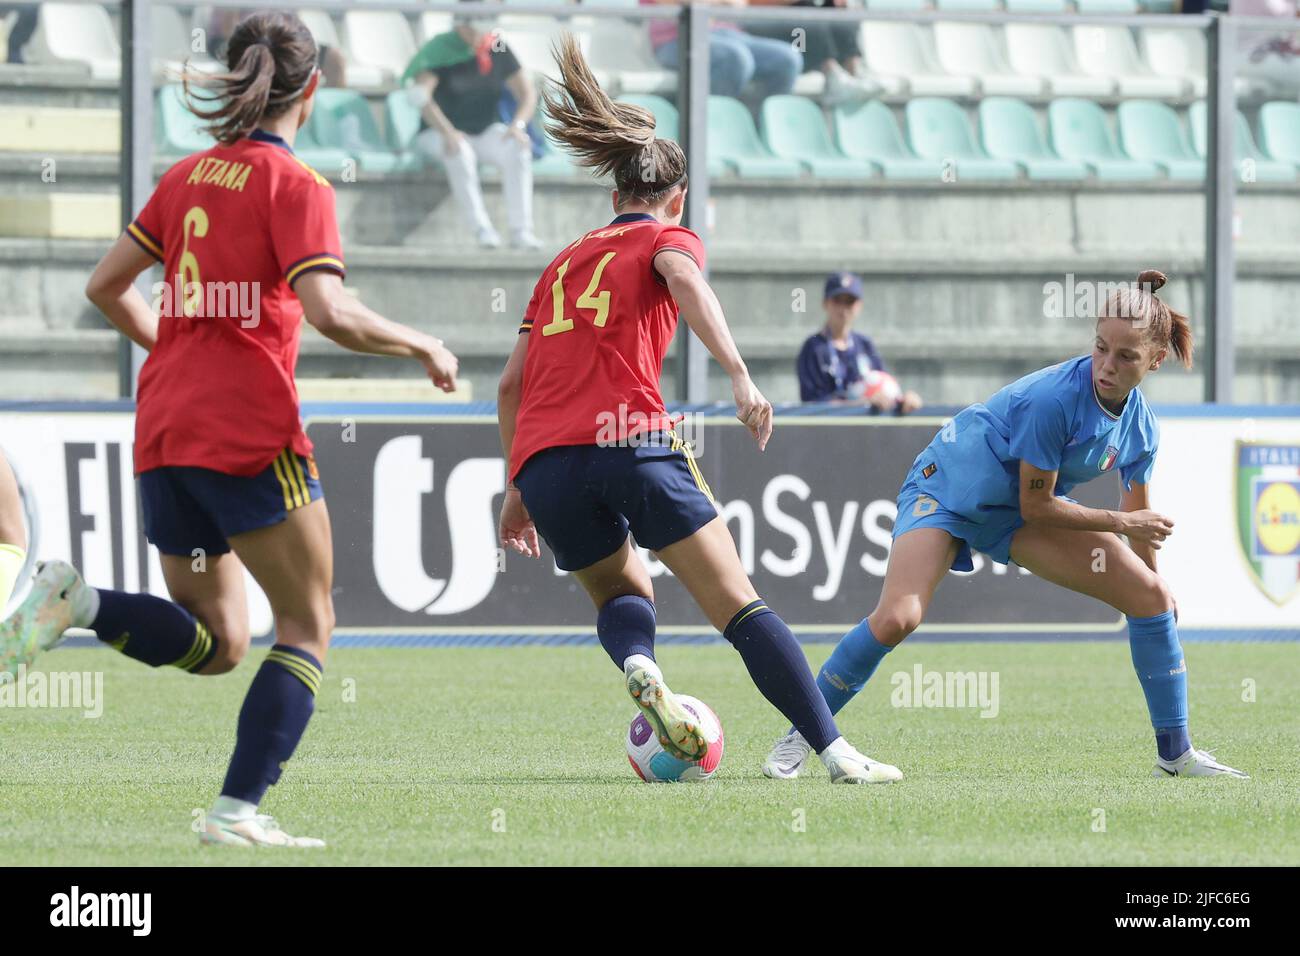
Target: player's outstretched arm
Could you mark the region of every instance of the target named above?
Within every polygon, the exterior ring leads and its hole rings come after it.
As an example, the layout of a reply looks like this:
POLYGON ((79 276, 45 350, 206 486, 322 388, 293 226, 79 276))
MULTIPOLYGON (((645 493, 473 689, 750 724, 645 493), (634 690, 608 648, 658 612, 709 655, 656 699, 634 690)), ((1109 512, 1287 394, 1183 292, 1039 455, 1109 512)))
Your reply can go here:
POLYGON ((335 273, 319 271, 306 274, 297 279, 293 288, 303 306, 306 320, 323 335, 347 349, 366 354, 415 358, 421 361, 434 384, 446 392, 455 391, 458 360, 437 338, 380 316, 344 289, 342 279, 335 273))
POLYGON ((158 319, 151 307, 135 286, 136 278, 157 261, 125 233, 114 244, 96 267, 86 285, 85 294, 117 330, 147 351, 152 351, 157 339, 158 319))
POLYGON ((738 418, 749 428, 762 451, 770 438, 773 428, 773 408, 752 381, 727 324, 721 305, 693 259, 675 250, 664 249, 655 256, 654 267, 663 278, 679 309, 684 320, 730 377, 738 418))
POLYGON ((1058 472, 1042 470, 1022 460, 1020 464, 1020 511, 1025 523, 1064 529, 1108 531, 1127 536, 1131 542, 1157 550, 1173 529, 1173 521, 1149 509, 1117 511, 1090 508, 1054 495, 1058 472))

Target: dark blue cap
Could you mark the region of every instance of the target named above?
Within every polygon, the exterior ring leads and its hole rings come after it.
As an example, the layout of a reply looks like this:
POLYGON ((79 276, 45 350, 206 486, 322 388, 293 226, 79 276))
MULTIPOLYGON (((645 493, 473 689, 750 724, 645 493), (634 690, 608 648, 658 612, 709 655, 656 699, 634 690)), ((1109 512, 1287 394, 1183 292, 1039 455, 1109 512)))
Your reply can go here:
POLYGON ((829 299, 835 295, 848 294, 860 299, 863 297, 863 285, 860 277, 850 272, 843 271, 830 274, 826 280, 823 300, 829 299))

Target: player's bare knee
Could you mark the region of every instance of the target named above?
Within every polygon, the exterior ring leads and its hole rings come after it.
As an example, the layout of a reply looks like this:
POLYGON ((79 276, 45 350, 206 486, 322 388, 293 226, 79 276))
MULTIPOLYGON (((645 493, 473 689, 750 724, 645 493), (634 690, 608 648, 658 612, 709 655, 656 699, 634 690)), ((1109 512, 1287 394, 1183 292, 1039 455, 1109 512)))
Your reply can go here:
POLYGON ((916 629, 922 621, 919 610, 903 607, 882 608, 878 608, 869 618, 869 622, 873 636, 882 644, 893 646, 902 641, 916 629))
POLYGON ((1164 613, 1175 607, 1172 592, 1162 577, 1154 573, 1147 576, 1132 601, 1132 609, 1126 611, 1130 616, 1141 617, 1153 617, 1164 613))

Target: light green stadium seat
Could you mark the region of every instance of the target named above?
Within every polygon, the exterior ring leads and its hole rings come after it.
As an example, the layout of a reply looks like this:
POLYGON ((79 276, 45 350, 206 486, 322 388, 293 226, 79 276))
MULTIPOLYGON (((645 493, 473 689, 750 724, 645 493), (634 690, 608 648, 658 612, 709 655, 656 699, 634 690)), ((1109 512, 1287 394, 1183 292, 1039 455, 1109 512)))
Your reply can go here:
POLYGON ((832 115, 835 142, 843 153, 855 159, 868 161, 880 167, 886 179, 940 181, 944 171, 943 164, 934 160, 918 158, 907 145, 889 108, 875 100, 860 104, 836 107, 832 115))
POLYGON ((721 96, 709 96, 707 109, 708 145, 711 160, 720 160, 743 178, 769 177, 774 178, 797 178, 801 173, 801 165, 794 160, 773 156, 759 137, 748 109, 737 99, 721 96))
POLYGON ((800 162, 816 177, 863 179, 872 177, 875 169, 870 163, 848 157, 839 151, 830 138, 824 116, 819 106, 807 98, 793 95, 772 95, 764 100, 761 111, 761 123, 764 142, 775 155, 800 162))
POLYGON ((420 164, 413 155, 395 152, 386 145, 365 98, 353 90, 324 88, 315 94, 315 104, 307 126, 315 145, 340 149, 357 161, 359 168, 368 172, 385 173, 419 168, 420 164))
POLYGON ((1061 157, 1086 162, 1099 179, 1117 181, 1148 180, 1158 178, 1161 170, 1154 162, 1135 160, 1125 156, 1116 145, 1101 107, 1091 100, 1064 98, 1053 101, 1048 107, 1049 141, 1054 151, 1061 157))
MULTIPOLYGON (((1290 163, 1266 158, 1260 151, 1254 140, 1249 123, 1243 113, 1239 109, 1236 113, 1235 148, 1235 165, 1240 180, 1244 177, 1243 163, 1250 159, 1251 167, 1250 174, 1256 182, 1294 182, 1296 178, 1296 166, 1290 163)), ((1197 101, 1190 106, 1188 116, 1193 148, 1197 156, 1203 159, 1208 156, 1208 136, 1207 107, 1205 101, 1197 101)))
POLYGON ((400 89, 388 93, 385 99, 385 140, 390 150, 399 153, 411 153, 420 156, 413 143, 420 130, 420 110, 411 102, 406 89, 400 89))
POLYGON ((539 128, 541 128, 544 142, 544 153, 534 159, 532 168, 535 177, 564 179, 586 174, 586 170, 575 163, 570 153, 554 141, 546 132, 539 119, 539 128))
POLYGON ((979 106, 979 114, 982 145, 990 156, 1013 161, 1023 166, 1029 179, 1051 181, 1087 179, 1089 172, 1086 164, 1077 160, 1065 160, 1055 155, 1046 144, 1033 109, 1023 101, 1001 97, 991 97, 982 100, 979 106))
POLYGON ((1138 4, 1142 13, 1150 13, 1171 14, 1176 12, 1176 0, 1139 0, 1138 4))
POLYGON ((1067 5, 1066 0, 1005 0, 1005 6, 1008 13, 1067 13, 1067 5))
POLYGON ((213 146, 216 141, 201 128, 203 121, 188 110, 184 104, 183 87, 179 84, 161 87, 156 93, 154 123, 154 148, 160 155, 186 155, 205 150, 213 146))
POLYGON ((1136 100, 1121 103, 1117 111, 1120 139, 1125 152, 1134 159, 1154 161, 1163 168, 1171 179, 1187 181, 1204 180, 1206 165, 1204 160, 1197 158, 1173 109, 1165 104, 1149 100, 1136 100))
POLYGON ((1260 143, 1266 155, 1276 160, 1300 165, 1300 104, 1293 102, 1270 102, 1261 107, 1259 114, 1260 143))
POLYGON ((1137 0, 1074 0, 1078 13, 1086 15, 1117 15, 1134 14, 1139 12, 1137 0))
POLYGON ((348 164, 353 161, 351 155, 336 142, 338 131, 333 118, 324 110, 314 109, 307 123, 298 130, 293 146, 296 157, 321 174, 329 177, 341 174, 348 164))
POLYGON ((1013 180, 1019 177, 1019 167, 1012 161, 990 158, 976 142, 965 113, 953 101, 937 98, 919 98, 909 101, 905 108, 909 140, 914 151, 921 157, 941 161, 954 160, 957 179, 996 180, 1013 180))
POLYGON ((676 106, 666 98, 655 94, 626 94, 619 97, 618 100, 648 109, 656 118, 656 137, 680 142, 679 114, 676 106))

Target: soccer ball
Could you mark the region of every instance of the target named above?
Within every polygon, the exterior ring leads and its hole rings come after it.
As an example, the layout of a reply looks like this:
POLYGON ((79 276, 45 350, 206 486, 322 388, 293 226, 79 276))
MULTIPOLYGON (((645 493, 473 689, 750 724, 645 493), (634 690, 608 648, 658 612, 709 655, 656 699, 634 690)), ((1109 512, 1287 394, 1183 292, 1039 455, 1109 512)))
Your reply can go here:
POLYGON ((699 782, 709 779, 721 764, 724 750, 724 735, 721 723, 712 709, 696 698, 678 694, 676 699, 699 719, 708 747, 704 757, 695 761, 683 760, 665 751, 656 737, 652 726, 643 714, 638 714, 631 724, 625 742, 629 761, 637 774, 644 782, 699 782))
POLYGON ((895 378, 887 372, 872 370, 865 375, 864 388, 864 396, 869 400, 874 400, 881 396, 888 403, 895 403, 902 395, 901 387, 895 378))

